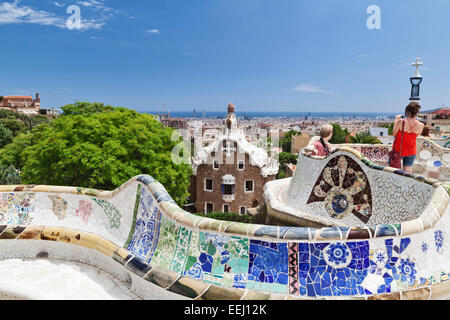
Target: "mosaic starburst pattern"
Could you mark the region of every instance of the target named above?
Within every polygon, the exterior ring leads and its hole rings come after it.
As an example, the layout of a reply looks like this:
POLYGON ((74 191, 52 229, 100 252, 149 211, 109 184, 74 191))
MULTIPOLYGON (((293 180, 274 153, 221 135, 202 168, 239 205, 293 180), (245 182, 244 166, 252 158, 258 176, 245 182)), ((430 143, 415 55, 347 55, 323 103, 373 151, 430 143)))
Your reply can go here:
POLYGON ((408 258, 404 259, 401 259, 398 267, 400 274, 405 278, 401 280, 411 281, 414 281, 417 272, 415 268, 415 263, 408 258))
POLYGON ((372 203, 370 183, 358 163, 348 156, 339 156, 330 160, 320 175, 306 204, 317 202, 323 202, 327 213, 333 218, 342 219, 346 217, 351 213, 363 222, 367 224, 372 214, 372 203))
POLYGON ((350 262, 352 258, 349 250, 345 243, 332 243, 334 244, 330 244, 325 250, 324 253, 324 257, 329 266, 330 265, 331 265, 336 268, 342 268, 347 266, 350 262))

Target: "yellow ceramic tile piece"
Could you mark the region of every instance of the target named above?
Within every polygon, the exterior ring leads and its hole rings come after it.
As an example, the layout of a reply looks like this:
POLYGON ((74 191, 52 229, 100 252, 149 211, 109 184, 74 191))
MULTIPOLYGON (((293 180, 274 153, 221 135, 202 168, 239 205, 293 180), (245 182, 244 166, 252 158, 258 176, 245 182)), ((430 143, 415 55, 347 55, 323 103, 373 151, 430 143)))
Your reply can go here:
POLYGON ((40 234, 40 239, 42 240, 55 241, 59 241, 60 238, 63 233, 66 229, 67 228, 59 227, 44 227, 40 234))
POLYGON ((0 192, 13 192, 16 186, 10 185, 4 185, 0 186, 0 192))
POLYGON ((78 245, 92 249, 95 249, 97 244, 98 243, 103 239, 99 236, 92 233, 90 233, 82 232, 80 235, 80 240, 78 241, 78 245))
POLYGON ((240 300, 243 295, 244 295, 244 291, 239 289, 229 289, 227 288, 214 285, 209 286, 211 287, 200 297, 204 300, 240 300))
POLYGON ((401 297, 402 300, 428 300, 428 299, 430 296, 430 290, 427 286, 426 288, 422 288, 406 291, 402 292, 401 297))
POLYGON ((45 228, 42 226, 27 226, 26 228, 20 235, 17 239, 30 239, 28 240, 35 239, 40 239, 40 235, 41 231, 45 228))
POLYGON ((448 297, 450 294, 450 281, 446 281, 438 284, 433 285, 431 288, 431 300, 435 300, 448 299, 448 297))
POLYGON ((31 191, 35 193, 39 192, 40 193, 46 193, 48 192, 49 186, 43 185, 36 185, 31 191))
POLYGON ((118 247, 117 245, 110 241, 105 239, 101 239, 96 245, 96 250, 110 257, 113 257, 114 253, 114 252, 118 247))
POLYGON ((69 229, 65 229, 59 239, 59 241, 74 244, 78 244, 79 240, 80 242, 81 235, 81 231, 77 230, 69 229))
POLYGON ((61 186, 48 186, 48 192, 51 193, 70 193, 77 194, 77 188, 73 187, 61 186))
POLYGON ((130 256, 130 252, 127 250, 121 247, 117 247, 117 249, 113 252, 116 254, 120 257, 125 260, 128 256, 129 254, 130 256))
POLYGON ((15 239, 22 233, 25 228, 26 227, 20 226, 9 226, 1 233, 0 238, 1 239, 15 239))
POLYGON ((402 236, 415 234, 420 232, 423 231, 422 228, 422 224, 419 219, 415 219, 410 221, 404 222, 401 225, 401 234, 402 236))

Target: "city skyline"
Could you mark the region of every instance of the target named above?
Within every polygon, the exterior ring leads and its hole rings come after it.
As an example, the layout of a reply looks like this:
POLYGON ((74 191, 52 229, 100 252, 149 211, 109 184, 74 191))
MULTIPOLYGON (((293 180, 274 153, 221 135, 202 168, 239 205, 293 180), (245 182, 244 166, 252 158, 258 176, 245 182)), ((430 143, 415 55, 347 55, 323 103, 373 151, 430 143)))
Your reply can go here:
POLYGON ((415 72, 411 65, 419 55, 424 63, 420 70, 424 79, 421 88, 423 110, 435 109, 450 102, 448 69, 450 62, 447 58, 450 43, 441 39, 450 6, 447 0, 437 0, 431 5, 417 1, 346 1, 338 3, 331 1, 286 1, 282 3, 261 0, 235 1, 164 1, 129 1, 107 0, 65 1, 10 0, 0 2, 0 28, 6 48, 0 52, 3 76, 0 80, 1 95, 41 95, 43 108, 57 108, 76 100, 97 102, 144 111, 190 112, 195 108, 200 115, 203 108, 212 112, 222 111, 229 102, 233 102, 239 112, 390 112, 403 112, 410 94, 409 78, 415 72), (372 15, 367 9, 374 5, 380 8, 380 28, 371 29, 367 26, 372 15), (81 18, 77 27, 69 25, 77 7, 81 18))

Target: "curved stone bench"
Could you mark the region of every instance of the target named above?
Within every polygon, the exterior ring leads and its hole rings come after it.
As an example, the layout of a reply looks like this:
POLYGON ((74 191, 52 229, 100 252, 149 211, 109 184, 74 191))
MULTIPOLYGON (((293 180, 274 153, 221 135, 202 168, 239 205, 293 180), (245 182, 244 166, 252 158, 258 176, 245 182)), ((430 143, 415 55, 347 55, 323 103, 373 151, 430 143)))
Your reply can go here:
POLYGON ((442 187, 429 186, 434 190, 430 199, 428 214, 410 222, 363 227, 329 227, 321 228, 269 226, 220 221, 193 215, 178 207, 161 184, 148 175, 142 175, 133 178, 115 191, 106 191, 69 187, 39 186, 0 186, 0 250, 2 259, 18 258, 37 259, 50 258, 84 262, 110 273, 128 285, 138 295, 147 299, 306 299, 316 298, 359 299, 380 299, 443 298, 450 292, 448 277, 448 196, 442 187))
MULTIPOLYGON (((450 181, 450 149, 437 143, 436 139, 430 139, 420 136, 417 139, 417 155, 412 172, 427 177, 444 181, 450 181)), ((392 145, 384 145, 378 144, 374 145, 366 144, 342 144, 334 146, 341 147, 350 147, 355 149, 358 151, 368 159, 374 163, 385 166, 388 166, 388 153, 392 150, 392 145)))

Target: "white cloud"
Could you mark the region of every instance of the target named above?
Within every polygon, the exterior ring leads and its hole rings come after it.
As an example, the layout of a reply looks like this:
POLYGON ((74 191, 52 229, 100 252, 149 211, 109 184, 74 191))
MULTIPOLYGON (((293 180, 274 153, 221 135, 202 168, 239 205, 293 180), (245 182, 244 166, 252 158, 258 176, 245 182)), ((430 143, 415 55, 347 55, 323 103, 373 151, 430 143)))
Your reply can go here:
POLYGON ((64 7, 65 5, 60 3, 56 1, 54 1, 53 4, 58 7, 64 7))
POLYGON ((152 29, 145 31, 150 34, 159 34, 160 33, 159 29, 152 29))
POLYGON ((293 88, 292 91, 300 92, 317 93, 333 93, 333 91, 327 90, 318 86, 306 83, 304 83, 299 85, 298 85, 293 88))
MULTIPOLYGON (((20 24, 22 23, 35 24, 47 26, 52 26, 63 29, 68 29, 67 20, 70 16, 69 14, 62 16, 60 16, 50 12, 35 9, 29 6, 23 5, 20 4, 21 0, 14 0, 14 2, 6 2, 0 3, 0 24, 20 24)), ((105 23, 105 17, 103 16, 98 19, 81 19, 79 27, 75 30, 85 31, 91 29, 101 29, 105 23)), ((58 2, 53 3, 59 7, 65 6, 58 2)), ((96 4, 96 0, 90 0, 91 3, 96 4)))

